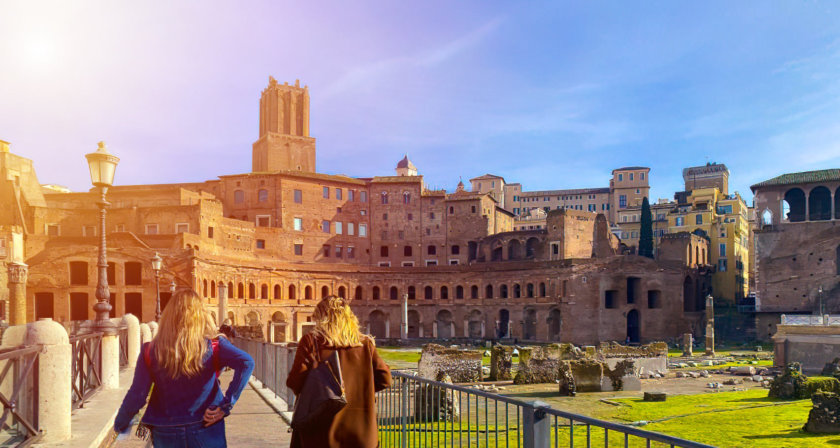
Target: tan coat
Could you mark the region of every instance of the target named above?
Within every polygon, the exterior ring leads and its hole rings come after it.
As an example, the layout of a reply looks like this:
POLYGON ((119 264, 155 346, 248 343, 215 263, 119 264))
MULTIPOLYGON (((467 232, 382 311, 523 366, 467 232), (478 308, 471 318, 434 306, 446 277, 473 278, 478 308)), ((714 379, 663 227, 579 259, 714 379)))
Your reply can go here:
MULTIPOLYGON (((391 382, 390 369, 377 353, 373 339, 364 336, 362 346, 338 349, 347 402, 347 406, 339 412, 331 422, 324 422, 323 429, 305 433, 293 430, 291 448, 325 448, 329 447, 344 448, 370 448, 378 446, 378 431, 375 404, 375 393, 388 387, 391 382)), ((316 362, 315 347, 315 337, 311 333, 303 336, 298 345, 296 355, 286 383, 296 395, 300 393, 309 370, 315 367, 316 362)), ((320 339, 321 359, 326 359, 334 349, 324 346, 324 341, 320 339)))

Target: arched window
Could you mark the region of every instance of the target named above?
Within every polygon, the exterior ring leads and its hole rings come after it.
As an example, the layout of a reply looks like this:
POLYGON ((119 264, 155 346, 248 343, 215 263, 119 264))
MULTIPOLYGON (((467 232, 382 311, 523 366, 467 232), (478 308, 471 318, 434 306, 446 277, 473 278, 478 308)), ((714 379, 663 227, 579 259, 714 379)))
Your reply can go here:
POLYGON ((765 226, 769 226, 773 224, 773 220, 772 222, 773 217, 772 213, 769 209, 765 209, 763 213, 762 214, 762 224, 765 226))
POLYGON ((430 286, 426 286, 424 290, 424 298, 428 300, 433 299, 433 288, 430 286))
POLYGON ((276 300, 280 300, 281 298, 281 285, 277 284, 273 286, 273 299, 276 300))
POLYGON ((215 298, 216 298, 216 283, 215 281, 211 281, 210 284, 210 297, 215 298))
POLYGON ((470 289, 470 298, 473 299, 478 299, 478 287, 477 285, 473 285, 470 289))
POLYGON ((464 290, 463 286, 459 285, 457 286, 456 287, 455 294, 455 298, 458 299, 463 299, 464 297, 464 290))
POLYGON ((361 300, 363 297, 363 290, 361 286, 356 286, 354 294, 354 300, 361 300))
POLYGON ((248 292, 248 298, 251 299, 255 299, 256 297, 256 287, 253 283, 249 283, 248 292))
POLYGON ((451 246, 451 254, 454 255, 459 255, 460 253, 460 246, 458 245, 455 245, 451 246))
POLYGON ((234 203, 239 204, 244 203, 244 199, 245 195, 243 190, 235 190, 234 193, 234 203))
POLYGON ((505 299, 508 298, 508 287, 506 284, 502 284, 500 287, 500 297, 505 299))
POLYGON ((440 291, 440 298, 443 299, 448 299, 448 287, 446 286, 441 286, 440 291))
POLYGON ((329 294, 329 287, 327 286, 323 286, 321 289, 321 299, 326 298, 329 294))
POLYGON ((304 293, 304 300, 312 300, 313 298, 313 290, 311 286, 307 285, 305 288, 304 293))
POLYGON ((203 295, 204 297, 208 297, 208 282, 205 278, 203 281, 203 295))
POLYGON ((346 288, 343 286, 339 286, 338 291, 338 296, 342 298, 346 298, 346 288))
POLYGON ((406 204, 410 204, 411 200, 411 196, 409 192, 404 192, 403 195, 403 203, 406 204))
MULTIPOLYGON (((232 282, 228 282, 227 289, 227 294, 229 299, 234 298, 234 291, 233 284, 232 282)), ((240 286, 241 288, 241 283, 240 286)))
POLYGON ((258 202, 267 202, 268 200, 268 190, 264 189, 260 189, 258 192, 258 202))
POLYGON ((290 284, 288 288, 288 300, 297 300, 296 291, 296 287, 294 284, 290 284))
POLYGON ((530 298, 534 297, 534 286, 532 283, 528 283, 526 286, 526 295, 529 299, 530 298))
POLYGON ((787 191, 785 194, 782 206, 782 218, 790 222, 802 222, 806 220, 806 200, 804 192, 798 188, 794 188, 787 191))
POLYGON ((262 284, 261 287, 260 299, 269 299, 269 292, 268 285, 264 284, 262 284))
POLYGON ((372 290, 372 299, 375 300, 380 300, 380 289, 378 286, 374 286, 372 290))
POLYGON ((386 192, 382 192, 381 195, 381 203, 384 204, 388 204, 388 193, 386 192))
POLYGON ((517 283, 516 282, 513 286, 513 297, 516 298, 520 298, 521 296, 521 288, 519 284, 517 283))
POLYGON ((814 221, 827 220, 831 220, 831 192, 825 186, 818 186, 811 190, 809 194, 809 200, 808 204, 809 212, 809 220, 814 221))
POLYGON ((391 300, 398 300, 398 289, 396 286, 392 286, 389 291, 389 295, 391 300))
POLYGON ((546 286, 544 282, 541 282, 539 285, 539 296, 541 297, 545 297, 546 295, 546 286))
POLYGON ((454 208, 455 207, 451 206, 449 208, 449 213, 450 215, 454 214, 454 208))
POLYGON ((237 298, 244 298, 245 293, 244 292, 244 284, 240 282, 239 284, 238 282, 237 293, 237 298))
POLYGON ((412 256, 412 247, 408 245, 404 246, 404 255, 405 257, 409 257, 412 256))
POLYGON ((409 286, 408 289, 408 298, 409 300, 413 300, 416 299, 416 290, 414 286, 409 286))
POLYGON ((490 299, 494 298, 493 297, 493 286, 489 284, 486 287, 485 294, 485 298, 490 299))

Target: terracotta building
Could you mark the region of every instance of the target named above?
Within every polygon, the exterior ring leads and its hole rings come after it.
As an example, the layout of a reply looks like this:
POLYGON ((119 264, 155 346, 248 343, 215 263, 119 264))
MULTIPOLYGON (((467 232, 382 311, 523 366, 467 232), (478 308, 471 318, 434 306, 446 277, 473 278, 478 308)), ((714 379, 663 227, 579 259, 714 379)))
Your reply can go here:
MULTIPOLYGON (((707 265, 686 257, 705 242, 690 236, 675 237, 656 260, 620 254, 618 238, 611 234, 607 210, 550 209, 540 229, 514 230, 514 214, 503 208, 504 190, 466 191, 461 183, 453 193, 427 189, 419 170, 406 157, 396 165, 396 175, 356 178, 315 172, 314 141, 308 134, 308 90, 279 84, 272 79, 260 102, 260 137, 254 145, 254 171, 196 183, 112 187, 108 193, 108 255, 113 314, 134 313, 143 321, 154 319, 155 277, 150 261, 156 252, 162 256, 161 301, 166 306, 170 281, 196 288, 215 315, 222 285, 227 293, 226 317, 237 324, 261 325, 272 340, 295 341, 311 327, 311 314, 318 299, 330 293, 353 298, 353 307, 367 331, 380 338, 400 338, 400 325, 406 323, 406 337, 567 341, 590 344, 606 340, 642 341, 675 337, 689 330, 699 332, 710 279, 707 265), (403 299, 408 303, 407 316, 401 313, 403 299)), ((10 153, 6 144, 0 154, 1 246, 6 248, 4 263, 10 263, 15 253, 30 266, 25 295, 27 320, 49 317, 62 321, 91 319, 99 223, 95 194, 40 187, 30 161, 10 153)), ((625 193, 632 204, 639 185, 623 176, 610 190, 625 193)))
POLYGON ((755 302, 758 336, 766 339, 774 333, 781 314, 835 314, 840 312, 840 215, 840 169, 823 170, 785 174, 754 185, 756 225, 755 235, 756 293, 755 302))

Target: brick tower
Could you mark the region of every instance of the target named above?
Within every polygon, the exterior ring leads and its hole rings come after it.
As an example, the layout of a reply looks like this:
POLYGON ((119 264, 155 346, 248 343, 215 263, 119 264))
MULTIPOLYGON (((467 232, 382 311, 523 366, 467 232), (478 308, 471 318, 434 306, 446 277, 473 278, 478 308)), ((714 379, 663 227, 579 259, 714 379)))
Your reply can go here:
POLYGON ((309 136, 309 98, 308 87, 301 88, 298 80, 293 87, 287 83, 280 84, 271 76, 268 87, 261 94, 260 109, 259 139, 253 144, 252 155, 252 172, 266 172, 286 170, 312 172, 316 171, 315 152, 315 139, 309 136))

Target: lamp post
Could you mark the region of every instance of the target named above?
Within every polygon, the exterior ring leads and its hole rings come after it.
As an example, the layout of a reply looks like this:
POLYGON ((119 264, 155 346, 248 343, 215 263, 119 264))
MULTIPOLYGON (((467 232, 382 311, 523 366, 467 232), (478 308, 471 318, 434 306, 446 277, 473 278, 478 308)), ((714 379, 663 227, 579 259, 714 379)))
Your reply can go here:
POLYGON ((217 291, 219 295, 218 304, 218 315, 217 324, 220 328, 224 323, 226 316, 227 291, 227 287, 224 281, 218 281, 217 291))
POLYGON ((819 307, 819 313, 820 317, 824 316, 824 312, 823 293, 823 289, 821 285, 820 285, 818 289, 819 307))
POLYGON ((94 328, 107 334, 112 334, 116 333, 116 327, 109 319, 109 313, 111 309, 107 275, 106 232, 106 210, 109 204, 106 200, 106 194, 108 189, 113 183, 115 171, 119 158, 109 153, 106 148, 104 142, 99 142, 97 151, 86 155, 92 184, 99 189, 101 195, 97 205, 100 210, 100 243, 98 261, 98 281, 95 294, 97 301, 93 308, 96 313, 94 328))
POLYGON ((162 265, 162 259, 156 251, 155 255, 151 261, 153 270, 155 274, 156 297, 155 320, 157 322, 159 321, 161 316, 160 297, 160 285, 159 287, 160 272, 162 265))

